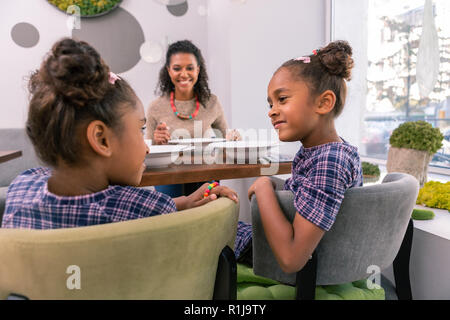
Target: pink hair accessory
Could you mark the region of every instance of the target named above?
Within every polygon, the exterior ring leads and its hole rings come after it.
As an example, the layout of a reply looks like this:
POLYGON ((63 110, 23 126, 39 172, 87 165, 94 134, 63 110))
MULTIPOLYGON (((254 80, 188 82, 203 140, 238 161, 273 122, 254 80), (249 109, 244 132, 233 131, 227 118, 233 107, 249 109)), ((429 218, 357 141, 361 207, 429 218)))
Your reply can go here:
POLYGON ((115 84, 116 80, 121 80, 121 78, 114 73, 113 72, 109 72, 109 83, 114 84, 115 84))
POLYGON ((302 61, 304 63, 310 63, 311 61, 310 57, 308 56, 303 56, 293 59, 296 61, 302 61))

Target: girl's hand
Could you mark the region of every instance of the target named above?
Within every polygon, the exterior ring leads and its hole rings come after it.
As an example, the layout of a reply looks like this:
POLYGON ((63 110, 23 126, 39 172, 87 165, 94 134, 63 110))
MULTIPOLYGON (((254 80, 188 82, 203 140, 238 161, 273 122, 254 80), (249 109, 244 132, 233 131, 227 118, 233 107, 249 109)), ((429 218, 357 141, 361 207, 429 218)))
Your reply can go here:
POLYGON ((238 141, 242 140, 242 138, 238 130, 234 129, 230 129, 232 130, 227 130, 226 136, 226 140, 229 141, 238 141))
POLYGON ((170 136, 169 129, 164 122, 160 122, 162 123, 159 123, 154 132, 154 137, 153 137, 155 144, 159 145, 163 144, 167 144, 170 139, 170 136))
MULTIPOLYGON (((210 197, 211 195, 211 194, 215 194, 218 196, 223 197, 227 197, 232 200, 236 203, 238 203, 238 197, 237 193, 233 190, 225 186, 217 186, 210 191, 210 197)), ((204 191, 206 188, 202 190, 204 191)))
POLYGON ((186 208, 192 208, 200 206, 212 201, 218 198, 218 196, 224 196, 229 198, 237 203, 238 199, 237 193, 233 190, 225 186, 218 186, 212 189, 211 190, 209 196, 206 198, 204 198, 204 193, 210 183, 205 183, 198 189, 190 195, 186 197, 186 208))
POLYGON ((274 189, 276 188, 275 182, 267 176, 263 176, 265 177, 260 177, 252 184, 248 190, 248 198, 250 202, 252 197, 256 192, 256 189, 259 188, 266 188, 268 187, 274 189))

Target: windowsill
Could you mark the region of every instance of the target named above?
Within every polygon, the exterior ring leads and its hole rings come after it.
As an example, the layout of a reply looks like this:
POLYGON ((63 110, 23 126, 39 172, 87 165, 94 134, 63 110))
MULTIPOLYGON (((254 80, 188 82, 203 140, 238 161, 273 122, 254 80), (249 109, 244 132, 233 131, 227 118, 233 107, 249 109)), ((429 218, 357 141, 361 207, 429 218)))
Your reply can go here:
MULTIPOLYGON (((428 171, 429 174, 434 175, 438 175, 445 176, 447 177, 441 177, 441 179, 450 179, 450 169, 445 168, 441 168, 429 166, 428 171)), ((386 166, 386 164, 387 160, 381 159, 373 158, 362 156, 361 157, 361 161, 363 161, 367 162, 384 166, 386 166)), ((431 180, 433 180, 433 178, 429 175, 431 180)), ((439 177, 436 178, 439 179, 439 177)))
MULTIPOLYGON (((435 215, 434 219, 428 220, 413 220, 414 228, 431 234, 450 241, 450 214, 447 210, 427 207, 420 205, 416 205, 415 208, 433 211, 435 215)), ((364 183, 364 187, 365 186, 382 183, 381 182, 387 174, 385 166, 385 160, 376 159, 368 158, 361 157, 362 161, 367 161, 373 163, 378 163, 380 170, 380 176, 378 180, 374 182, 364 183)), ((428 181, 432 180, 441 182, 446 183, 449 179, 448 175, 442 174, 431 173, 429 169, 428 177, 428 181)))
POLYGON ((424 231, 447 240, 450 240, 450 214, 447 210, 427 207, 419 205, 414 206, 419 209, 430 210, 435 213, 435 217, 430 220, 413 220, 414 228, 424 231))
MULTIPOLYGON (((435 216, 432 220, 413 220, 414 228, 418 229, 431 234, 437 236, 446 240, 450 240, 450 212, 444 209, 431 208, 420 205, 416 205, 415 208, 419 209, 430 210, 434 212, 435 216)), ((379 163, 381 173, 379 179, 375 182, 364 183, 364 186, 381 183, 381 182, 387 173, 385 167, 385 160, 373 159, 384 163, 379 163)), ((444 182, 448 181, 449 176, 443 175, 438 175, 430 173, 428 176, 429 180, 439 181, 444 182)), ((368 161, 372 163, 377 163, 370 158, 365 158, 361 157, 362 161, 368 161)), ((276 176, 282 179, 287 179, 292 175, 278 175, 276 176)))

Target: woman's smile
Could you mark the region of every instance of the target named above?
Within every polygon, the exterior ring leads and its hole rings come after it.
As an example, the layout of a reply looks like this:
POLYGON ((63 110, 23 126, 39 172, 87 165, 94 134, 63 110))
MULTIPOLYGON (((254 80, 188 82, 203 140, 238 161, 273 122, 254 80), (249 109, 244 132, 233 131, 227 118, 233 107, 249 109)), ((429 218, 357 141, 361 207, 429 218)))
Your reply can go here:
POLYGON ((179 85, 179 86, 184 87, 186 87, 192 85, 193 81, 192 79, 182 79, 181 81, 181 79, 177 81, 179 85))

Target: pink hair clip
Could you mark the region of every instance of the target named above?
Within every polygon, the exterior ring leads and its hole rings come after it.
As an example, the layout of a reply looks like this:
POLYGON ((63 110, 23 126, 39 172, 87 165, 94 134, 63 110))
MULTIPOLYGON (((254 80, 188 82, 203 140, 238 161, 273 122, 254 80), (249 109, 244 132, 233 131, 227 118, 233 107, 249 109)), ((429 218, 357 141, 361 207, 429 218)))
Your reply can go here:
POLYGON ((115 84, 116 80, 121 80, 121 78, 114 73, 113 72, 109 72, 109 83, 114 84, 115 84))
POLYGON ((310 63, 311 61, 310 57, 308 56, 303 56, 293 59, 296 61, 302 61, 304 63, 310 63))

